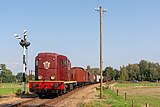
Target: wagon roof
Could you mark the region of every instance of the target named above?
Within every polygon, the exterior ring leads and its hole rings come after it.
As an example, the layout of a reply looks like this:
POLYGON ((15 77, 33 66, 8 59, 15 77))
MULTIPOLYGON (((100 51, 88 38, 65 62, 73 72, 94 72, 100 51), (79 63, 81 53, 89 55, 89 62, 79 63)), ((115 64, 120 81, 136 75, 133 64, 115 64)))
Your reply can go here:
POLYGON ((79 67, 73 67, 70 69, 81 69, 85 71, 85 72, 89 72, 84 69, 85 68, 79 67))

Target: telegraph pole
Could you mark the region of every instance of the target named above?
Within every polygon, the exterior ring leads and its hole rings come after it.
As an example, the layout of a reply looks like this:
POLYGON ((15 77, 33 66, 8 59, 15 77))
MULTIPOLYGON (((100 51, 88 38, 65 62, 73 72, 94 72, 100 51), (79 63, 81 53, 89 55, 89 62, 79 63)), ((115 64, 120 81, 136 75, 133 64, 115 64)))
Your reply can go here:
POLYGON ((95 8, 95 11, 98 11, 100 15, 100 98, 102 99, 103 88, 102 85, 103 80, 101 79, 103 79, 102 76, 102 14, 105 12, 107 12, 107 9, 103 9, 103 11, 101 5, 99 8, 95 8))
POLYGON ((22 38, 17 34, 14 35, 16 38, 17 39, 19 40, 19 44, 23 47, 23 70, 22 68, 23 72, 23 76, 22 74, 23 77, 22 84, 22 94, 25 94, 25 84, 26 78, 25 77, 25 73, 27 69, 26 62, 26 50, 27 48, 30 44, 30 42, 27 42, 26 38, 27 36, 27 32, 25 29, 23 35, 24 33, 24 39, 20 39, 22 38))

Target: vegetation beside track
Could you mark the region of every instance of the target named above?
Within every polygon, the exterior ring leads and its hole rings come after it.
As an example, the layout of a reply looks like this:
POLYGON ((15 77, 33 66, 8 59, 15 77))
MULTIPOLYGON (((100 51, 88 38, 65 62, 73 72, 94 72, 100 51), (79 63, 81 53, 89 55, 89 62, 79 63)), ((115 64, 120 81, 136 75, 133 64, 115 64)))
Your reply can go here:
MULTIPOLYGON (((86 104, 86 103, 81 104, 81 107, 132 107, 132 100, 134 104, 134 107, 145 107, 147 103, 148 105, 149 103, 149 107, 160 107, 159 98, 160 100, 160 83, 159 83, 141 82, 139 83, 119 83, 115 85, 115 86, 110 89, 111 88, 105 88, 103 91, 103 99, 98 99, 97 101, 91 102, 86 104), (125 98, 125 92, 126 94, 126 101, 125 98), (117 93, 117 89, 118 91, 118 96, 117 93)), ((97 90, 97 93, 99 93, 99 90, 97 90)))
MULTIPOLYGON (((13 84, 11 83, 2 83, 0 86, 0 96, 7 95, 15 94, 17 91, 18 90, 22 88, 22 85, 14 83, 13 84)), ((26 91, 28 91, 28 86, 26 83, 26 91)))
POLYGON ((160 87, 160 82, 143 82, 133 83, 129 82, 125 82, 123 83, 119 83, 114 86, 114 87, 121 88, 130 88, 128 87, 133 88, 140 86, 138 87, 160 87))

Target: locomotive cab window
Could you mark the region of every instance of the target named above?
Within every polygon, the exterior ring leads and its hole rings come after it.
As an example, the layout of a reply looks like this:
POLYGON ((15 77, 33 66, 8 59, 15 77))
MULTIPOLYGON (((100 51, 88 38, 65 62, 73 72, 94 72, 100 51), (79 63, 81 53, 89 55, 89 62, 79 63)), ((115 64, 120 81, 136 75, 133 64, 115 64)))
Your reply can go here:
POLYGON ((36 60, 35 65, 38 66, 38 60, 36 60))
POLYGON ((63 66, 61 67, 66 67, 67 63, 67 61, 66 60, 62 60, 61 65, 63 66))

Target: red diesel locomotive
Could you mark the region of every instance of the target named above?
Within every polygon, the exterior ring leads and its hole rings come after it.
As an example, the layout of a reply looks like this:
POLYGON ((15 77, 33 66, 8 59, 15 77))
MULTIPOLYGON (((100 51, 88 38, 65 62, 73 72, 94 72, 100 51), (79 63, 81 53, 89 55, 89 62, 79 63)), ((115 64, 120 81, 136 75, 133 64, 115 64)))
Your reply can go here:
POLYGON ((34 92, 39 95, 40 98, 43 95, 58 93, 59 94, 65 93, 65 92, 74 88, 75 85, 76 87, 77 82, 75 81, 70 81, 70 77, 69 73, 71 68, 71 64, 67 57, 62 55, 59 55, 55 53, 39 53, 37 57, 35 59, 35 81, 31 81, 29 82, 29 86, 30 92, 34 92))
POLYGON ((66 93, 66 92, 71 90, 78 86, 80 86, 85 85, 96 82, 95 81, 96 76, 84 70, 83 68, 79 67, 75 67, 71 68, 71 63, 69 59, 65 56, 54 53, 49 53, 45 52, 47 53, 39 53, 37 57, 36 55, 35 62, 35 81, 31 81, 29 82, 29 86, 30 92, 34 92, 40 96, 38 97, 41 97, 45 95, 60 94, 66 93))

